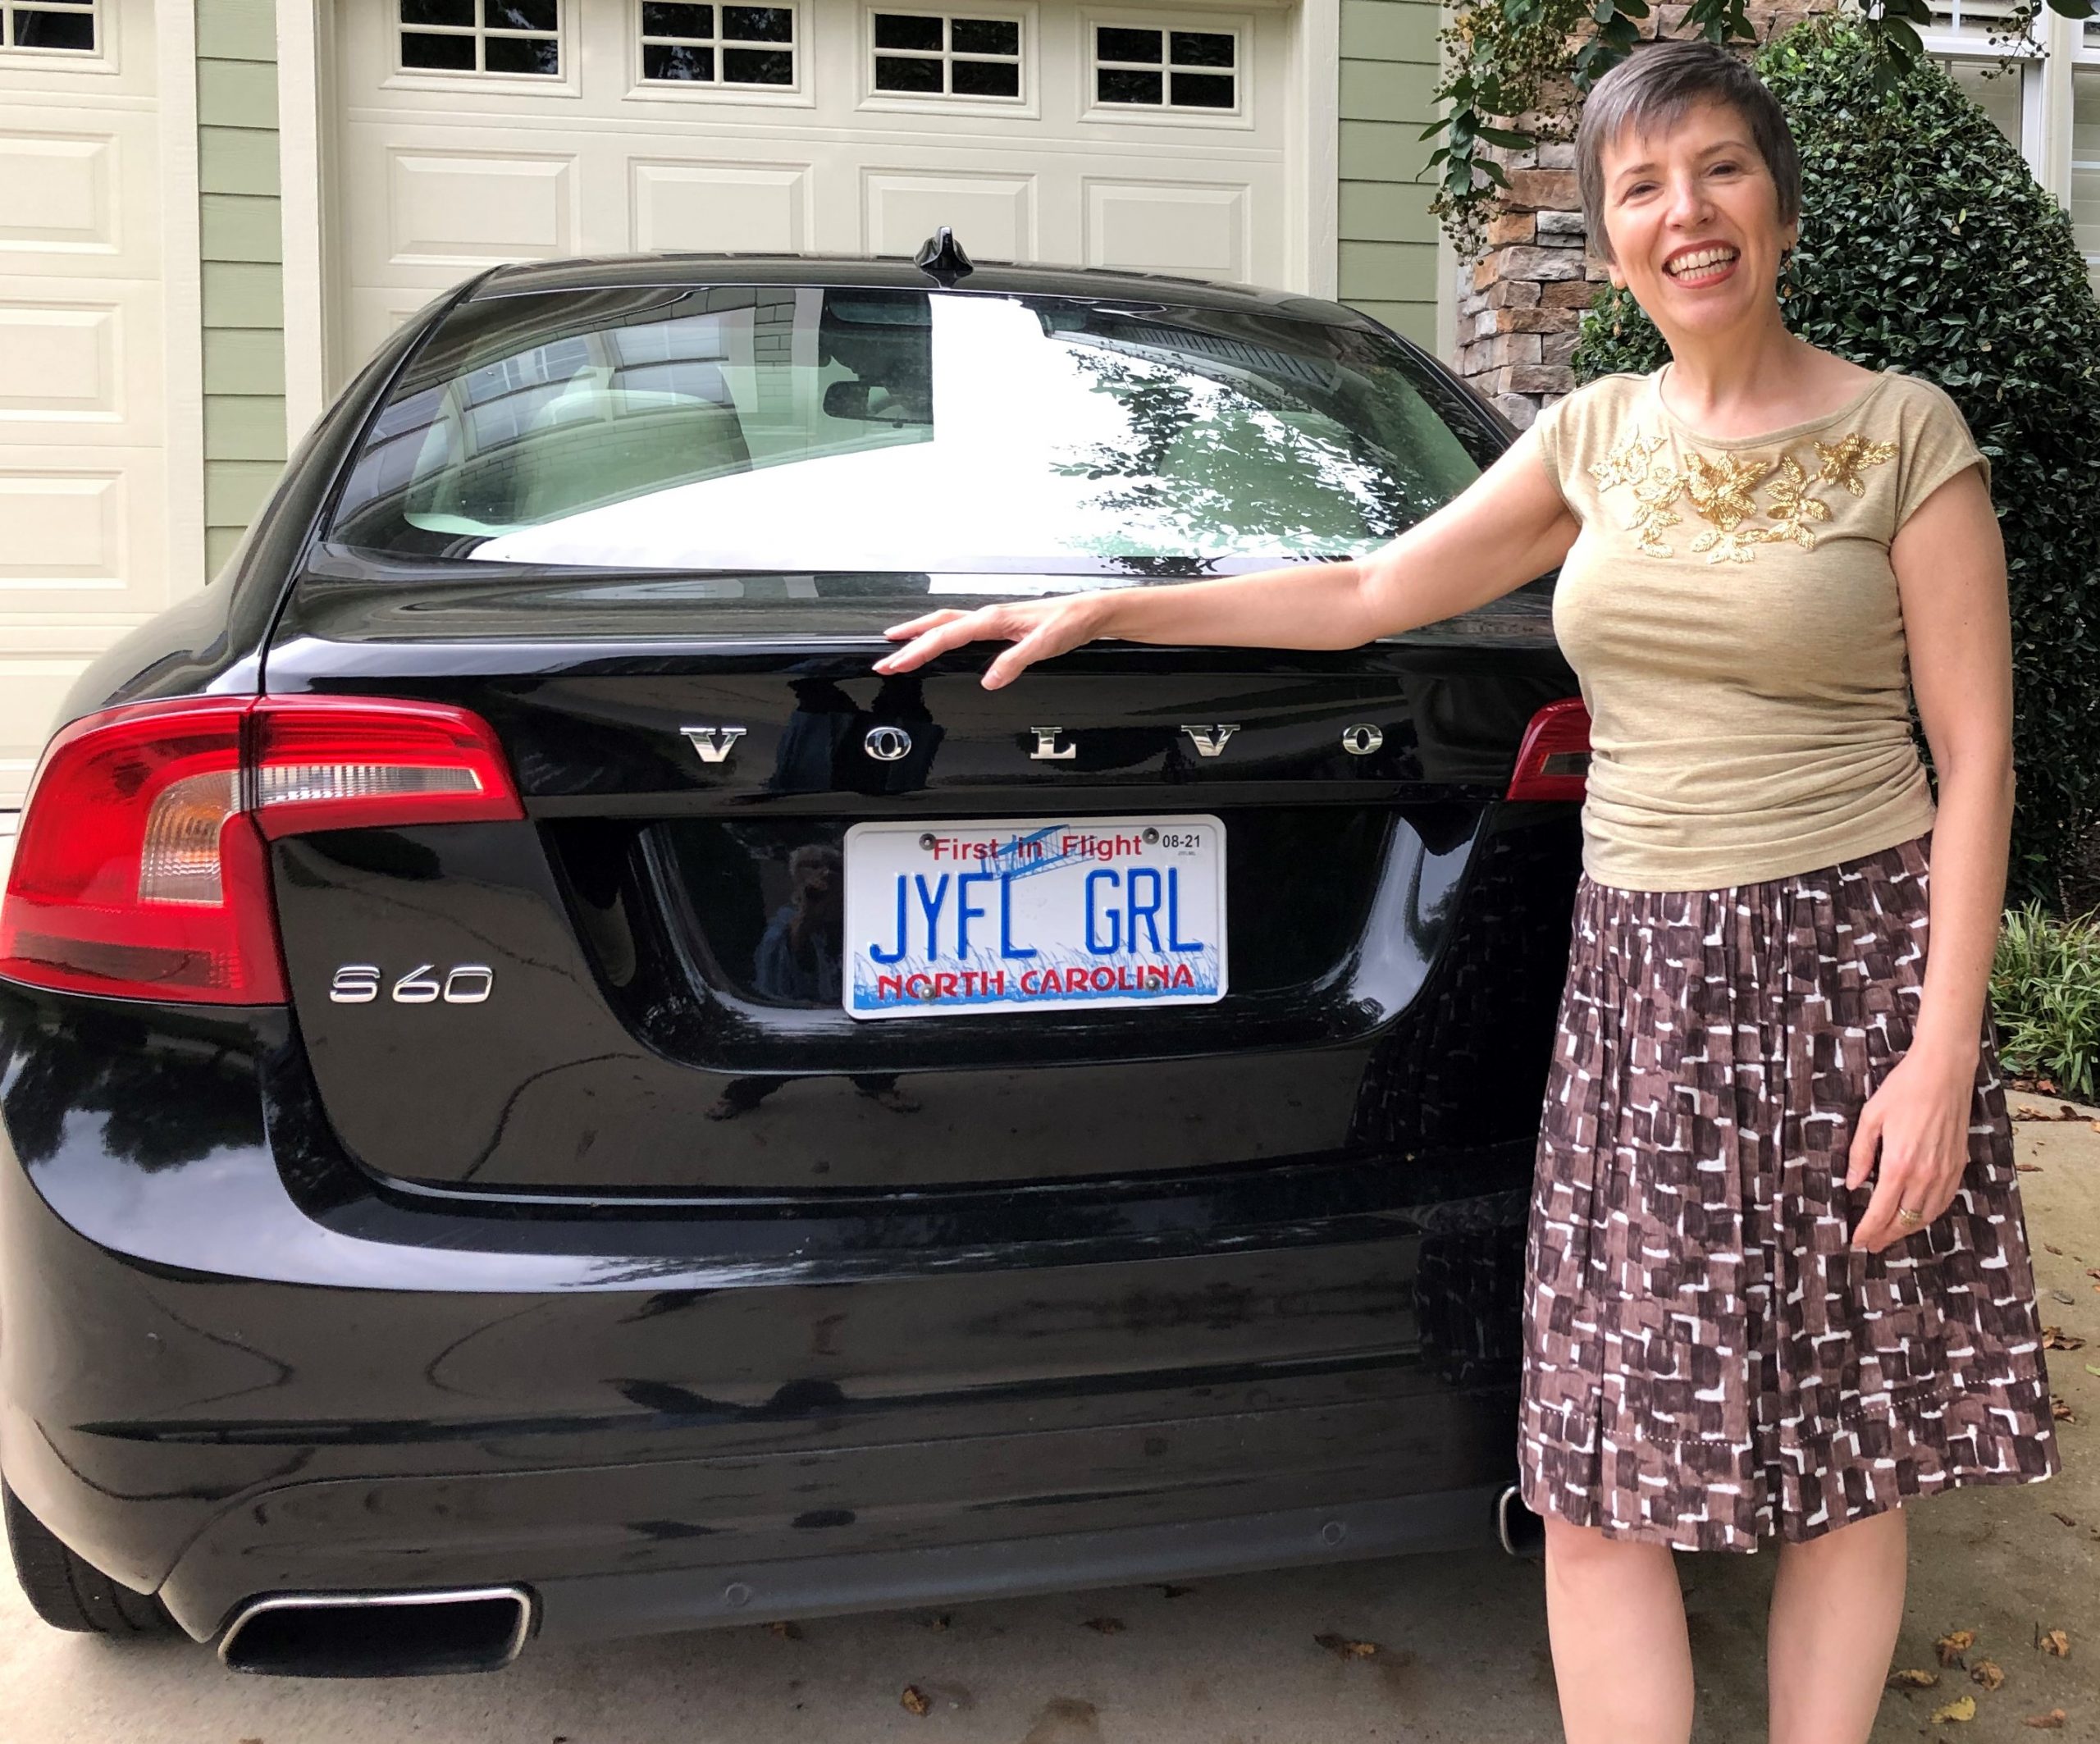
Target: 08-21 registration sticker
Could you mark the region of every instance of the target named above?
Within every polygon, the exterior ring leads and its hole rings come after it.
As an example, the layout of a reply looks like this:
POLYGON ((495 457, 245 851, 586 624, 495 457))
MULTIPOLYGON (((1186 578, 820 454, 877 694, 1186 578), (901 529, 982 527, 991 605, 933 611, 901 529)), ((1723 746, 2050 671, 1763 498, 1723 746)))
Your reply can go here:
POLYGON ((846 832, 843 1002, 850 1016, 866 1020, 975 1012, 1212 1003, 1226 994, 1225 828, 1215 815, 1146 815, 1047 823, 1039 819, 960 823, 885 822, 856 824, 846 832))

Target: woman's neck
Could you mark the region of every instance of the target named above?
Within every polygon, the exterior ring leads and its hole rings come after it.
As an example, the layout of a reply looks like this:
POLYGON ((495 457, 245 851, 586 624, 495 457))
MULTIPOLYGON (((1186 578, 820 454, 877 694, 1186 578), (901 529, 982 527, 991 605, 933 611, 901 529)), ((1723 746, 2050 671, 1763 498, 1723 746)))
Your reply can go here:
POLYGON ((1813 409, 1833 395, 1833 361, 1775 321, 1749 338, 1682 339, 1672 344, 1667 399, 1669 409, 1692 427, 1723 436, 1735 430, 1752 433, 1796 420, 1804 406, 1813 409))

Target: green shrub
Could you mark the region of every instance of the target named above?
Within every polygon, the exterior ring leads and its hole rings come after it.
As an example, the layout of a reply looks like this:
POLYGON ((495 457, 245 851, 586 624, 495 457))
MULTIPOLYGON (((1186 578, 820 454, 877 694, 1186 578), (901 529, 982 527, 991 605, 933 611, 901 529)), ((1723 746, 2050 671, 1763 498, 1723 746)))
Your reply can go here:
POLYGON ((1991 981, 1991 1004, 1998 1030, 2002 1062, 2011 1073, 2048 1077, 2062 1093, 2087 1102, 2100 1101, 2100 914, 2067 922, 2046 915, 2038 904, 2030 903, 2007 913, 1998 939, 1991 981))
MULTIPOLYGON (((2093 863, 2100 801, 2100 317, 2066 212, 2035 183, 2019 153, 1934 61, 1921 60, 1884 100, 1874 92, 1868 50, 1856 27, 1824 14, 1766 44, 1754 64, 1784 108, 1801 150, 1804 180, 1801 244, 1781 290, 1788 327, 1814 345, 1871 368, 1894 368, 1940 383, 1959 404, 1993 468, 1993 491, 2006 546, 2015 644, 2018 788, 2009 900, 2037 900, 2068 914, 2100 901, 2100 866, 2093 863)), ((1607 286, 1586 317, 1572 362, 1578 381, 1615 371, 1652 372, 1669 358, 1663 339, 1630 295, 1607 286)))

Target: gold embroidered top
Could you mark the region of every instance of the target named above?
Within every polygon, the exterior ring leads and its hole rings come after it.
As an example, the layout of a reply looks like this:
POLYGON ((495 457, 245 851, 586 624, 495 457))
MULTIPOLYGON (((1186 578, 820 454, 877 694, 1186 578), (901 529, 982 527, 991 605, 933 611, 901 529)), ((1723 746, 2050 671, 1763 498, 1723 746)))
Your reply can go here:
POLYGON ((1687 427, 1660 398, 1667 364, 1651 375, 1619 372, 1598 378, 1546 409, 1524 434, 1582 527, 1559 573, 1553 610, 1555 632, 1592 717, 1592 756, 1582 815, 1585 869, 1596 883, 1646 890, 1713 889, 1818 869, 1910 839, 1933 826, 1935 806, 1908 724, 1906 640, 1889 546, 1897 529, 1935 489, 1972 464, 1991 468, 1946 391, 1923 378, 1883 371, 1839 411, 1753 437, 1709 438, 1687 427))

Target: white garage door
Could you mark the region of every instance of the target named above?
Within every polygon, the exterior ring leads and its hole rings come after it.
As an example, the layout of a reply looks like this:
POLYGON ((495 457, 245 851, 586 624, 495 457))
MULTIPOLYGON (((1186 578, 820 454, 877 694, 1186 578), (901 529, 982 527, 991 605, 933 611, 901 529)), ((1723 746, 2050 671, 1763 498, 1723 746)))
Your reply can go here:
POLYGON ((150 0, 0 0, 0 813, 20 805, 31 766, 64 691, 90 658, 167 601, 154 39, 150 0))
POLYGON ((1293 11, 1059 3, 974 4, 938 9, 865 0, 802 0, 748 7, 669 0, 363 0, 338 7, 338 377, 436 290, 495 262, 561 255, 680 249, 907 254, 944 222, 976 258, 1101 266, 1275 283, 1286 282, 1293 11))

